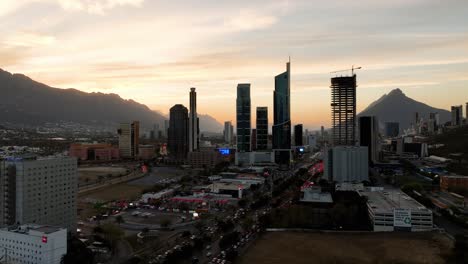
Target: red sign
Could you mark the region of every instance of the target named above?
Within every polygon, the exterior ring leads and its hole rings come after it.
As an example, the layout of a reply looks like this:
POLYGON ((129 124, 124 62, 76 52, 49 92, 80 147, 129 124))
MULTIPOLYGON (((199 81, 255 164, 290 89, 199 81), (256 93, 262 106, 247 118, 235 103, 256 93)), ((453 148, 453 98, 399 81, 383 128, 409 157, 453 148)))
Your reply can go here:
POLYGON ((46 236, 42 236, 42 243, 47 243, 48 239, 46 236))

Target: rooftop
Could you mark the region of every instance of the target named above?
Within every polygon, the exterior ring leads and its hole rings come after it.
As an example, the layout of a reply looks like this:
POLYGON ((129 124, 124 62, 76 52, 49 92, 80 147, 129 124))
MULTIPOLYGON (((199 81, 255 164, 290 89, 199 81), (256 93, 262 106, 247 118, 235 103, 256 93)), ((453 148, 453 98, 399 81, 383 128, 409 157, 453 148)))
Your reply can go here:
POLYGON ((365 191, 359 192, 361 196, 368 196, 368 204, 374 211, 387 212, 393 211, 393 209, 398 208, 414 210, 422 210, 427 211, 428 209, 412 198, 405 194, 399 189, 386 189, 382 191, 365 191))
POLYGON ((61 230, 65 228, 52 226, 40 225, 28 224, 30 225, 25 225, 10 227, 2 229, 4 231, 25 234, 29 234, 30 231, 34 231, 39 232, 45 234, 51 234, 61 230))

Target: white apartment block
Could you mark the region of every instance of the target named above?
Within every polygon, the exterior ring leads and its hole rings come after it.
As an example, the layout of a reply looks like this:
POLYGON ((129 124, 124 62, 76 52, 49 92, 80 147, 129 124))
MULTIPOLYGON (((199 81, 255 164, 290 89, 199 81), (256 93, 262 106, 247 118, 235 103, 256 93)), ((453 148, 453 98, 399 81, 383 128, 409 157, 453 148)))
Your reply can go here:
POLYGON ((30 225, 23 225, 10 228, 0 229, 0 263, 17 264, 59 264, 62 258, 67 252, 67 229, 48 226, 30 225))
POLYGON ((76 206, 77 186, 77 158, 69 157, 39 158, 34 157, 24 158, 8 158, 1 162, 0 169, 0 215, 0 227, 15 225, 30 224, 48 225, 66 228, 73 233, 76 229, 76 224, 77 210, 76 206))

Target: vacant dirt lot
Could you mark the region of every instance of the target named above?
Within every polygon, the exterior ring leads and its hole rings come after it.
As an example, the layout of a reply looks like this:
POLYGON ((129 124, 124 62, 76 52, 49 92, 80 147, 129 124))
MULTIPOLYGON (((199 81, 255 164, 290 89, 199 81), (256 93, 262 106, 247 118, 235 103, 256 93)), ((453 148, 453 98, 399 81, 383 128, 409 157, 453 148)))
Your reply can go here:
POLYGON ((238 263, 245 264, 255 263, 260 264, 278 264, 341 263, 436 263, 445 263, 444 256, 450 252, 451 244, 449 239, 439 234, 427 233, 422 234, 410 233, 370 233, 360 234, 338 233, 328 233, 324 234, 316 233, 282 232, 270 232, 265 234, 251 246, 238 263))
POLYGON ((122 175, 126 175, 126 169, 122 167, 80 167, 78 170, 79 177, 80 183, 95 182, 96 180, 97 182, 100 177, 116 177, 122 175))

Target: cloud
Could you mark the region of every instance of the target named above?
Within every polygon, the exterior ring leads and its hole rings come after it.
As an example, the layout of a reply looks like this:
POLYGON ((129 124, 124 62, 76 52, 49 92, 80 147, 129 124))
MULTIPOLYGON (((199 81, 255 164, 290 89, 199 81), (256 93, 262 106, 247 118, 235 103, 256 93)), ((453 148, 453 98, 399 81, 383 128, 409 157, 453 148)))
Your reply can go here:
POLYGON ((100 15, 104 14, 106 10, 121 6, 130 6, 139 7, 143 4, 144 0, 55 0, 64 10, 81 11, 85 11, 92 14, 100 14, 100 15))
POLYGON ((21 31, 9 36, 7 36, 5 40, 1 42, 3 45, 17 47, 28 47, 45 46, 49 45, 54 44, 55 40, 54 36, 39 33, 35 32, 21 31))
POLYGON ((277 22, 277 18, 275 16, 268 14, 263 14, 253 10, 241 10, 238 14, 231 17, 225 20, 225 26, 229 29, 235 31, 247 31, 266 28, 271 26, 277 22))

